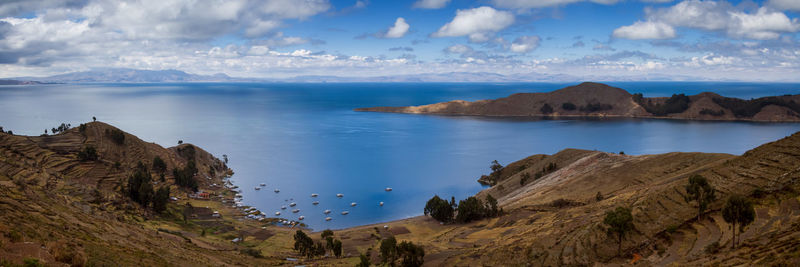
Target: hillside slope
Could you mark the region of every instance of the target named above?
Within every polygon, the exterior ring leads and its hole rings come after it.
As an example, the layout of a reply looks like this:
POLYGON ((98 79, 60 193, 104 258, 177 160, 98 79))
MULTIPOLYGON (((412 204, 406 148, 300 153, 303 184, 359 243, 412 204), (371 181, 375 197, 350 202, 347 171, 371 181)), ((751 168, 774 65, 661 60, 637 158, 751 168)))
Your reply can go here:
POLYGON ((670 97, 657 97, 647 98, 639 94, 633 95, 622 89, 599 83, 585 82, 580 84, 545 93, 518 93, 507 97, 490 100, 482 100, 471 102, 460 100, 418 106, 398 107, 375 107, 354 109, 358 111, 450 115, 489 116, 573 117, 615 117, 638 118, 659 118, 701 120, 734 120, 784 122, 800 122, 800 95, 791 95, 768 97, 751 100, 724 97, 714 93, 703 93, 691 96, 677 95, 670 97))

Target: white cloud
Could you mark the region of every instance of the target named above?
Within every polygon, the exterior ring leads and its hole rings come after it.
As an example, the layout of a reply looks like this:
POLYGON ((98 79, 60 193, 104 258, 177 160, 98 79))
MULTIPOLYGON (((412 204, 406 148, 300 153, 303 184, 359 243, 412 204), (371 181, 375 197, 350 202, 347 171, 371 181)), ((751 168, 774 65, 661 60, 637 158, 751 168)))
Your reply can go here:
POLYGON ((623 26, 614 30, 612 35, 617 38, 634 39, 663 39, 674 38, 676 35, 674 28, 667 24, 659 22, 645 21, 636 21, 633 25, 623 26))
POLYGON ((446 48, 445 47, 445 51, 446 53, 459 54, 463 54, 468 53, 473 51, 474 50, 470 47, 466 45, 460 44, 456 44, 458 45, 453 45, 446 48))
POLYGON ((406 23, 405 19, 401 17, 398 17, 395 22, 393 26, 389 28, 383 36, 385 38, 400 38, 404 36, 408 31, 410 27, 408 23, 406 23))
POLYGON ((796 0, 770 0, 767 5, 783 10, 787 10, 800 11, 800 1, 796 0))
POLYGON ((449 37, 468 36, 471 42, 483 42, 488 41, 493 34, 513 24, 514 20, 514 15, 509 12, 496 10, 490 7, 484 6, 478 8, 462 10, 457 10, 456 15, 453 20, 443 26, 436 32, 431 35, 434 37, 449 37))
POLYGON ((445 7, 451 0, 419 0, 413 4, 414 9, 415 8, 430 9, 437 9, 445 7))
POLYGON ((537 48, 541 39, 537 36, 522 36, 517 38, 511 43, 510 50, 516 53, 526 53, 531 51, 537 48))
POLYGON ((800 23, 797 18, 791 19, 783 13, 764 7, 759 8, 755 13, 748 13, 739 9, 724 1, 709 1, 687 0, 667 8, 653 9, 646 9, 646 22, 639 21, 629 26, 624 26, 615 30, 613 35, 616 37, 632 39, 660 39, 671 38, 675 36, 674 27, 684 27, 710 31, 721 31, 732 37, 750 39, 778 39, 782 33, 792 33, 800 30, 800 23))
POLYGON ((492 4, 498 7, 505 8, 516 8, 523 9, 538 8, 554 6, 563 5, 580 2, 591 2, 601 4, 607 4, 605 5, 615 4, 622 0, 491 0, 492 4))

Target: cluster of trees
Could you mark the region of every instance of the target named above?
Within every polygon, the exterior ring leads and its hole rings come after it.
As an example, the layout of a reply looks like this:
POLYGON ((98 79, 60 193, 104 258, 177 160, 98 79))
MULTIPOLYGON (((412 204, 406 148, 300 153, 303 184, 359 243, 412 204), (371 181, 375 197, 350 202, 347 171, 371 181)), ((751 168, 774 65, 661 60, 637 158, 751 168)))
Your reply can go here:
POLYGON ((428 201, 424 209, 424 214, 429 215, 438 221, 446 223, 455 222, 460 223, 464 223, 485 218, 499 216, 503 210, 498 208, 496 199, 490 195, 487 195, 485 203, 476 197, 469 197, 464 200, 460 200, 456 206, 455 202, 455 198, 451 197, 450 203, 436 195, 428 201))
POLYGON ((114 129, 112 130, 106 129, 105 133, 112 141, 118 145, 123 145, 124 143, 125 137, 124 132, 118 129, 114 129))
POLYGON ((553 113, 554 109, 548 104, 546 103, 540 108, 540 112, 543 114, 548 114, 553 113))
POLYGON ((478 180, 480 184, 487 185, 492 185, 496 184, 500 177, 502 169, 504 168, 497 160, 493 160, 490 165, 491 172, 488 176, 484 175, 478 180))
POLYGON ((77 156, 79 161, 94 161, 98 159, 98 155, 96 150, 94 146, 88 145, 78 152, 77 156))
POLYGON ((609 110, 613 109, 613 106, 610 104, 594 103, 590 103, 588 104, 580 107, 580 111, 585 112, 595 112, 609 110))
MULTIPOLYGON (((62 123, 57 127, 51 128, 51 132, 52 134, 56 134, 65 132, 71 128, 71 124, 63 123, 62 123)), ((45 134, 47 134, 47 129, 45 129, 45 134)))
POLYGON ((166 171, 167 170, 167 166, 164 160, 158 156, 155 156, 152 163, 153 166, 152 167, 154 171, 162 173, 166 171))
POLYGON ((12 135, 13 135, 13 131, 9 130, 8 131, 4 131, 3 127, 1 125, 0 128, 0 133, 6 133, 12 135))
POLYGON ((717 111, 705 108, 704 108, 698 113, 702 115, 720 116, 724 115, 726 111, 722 110, 717 110, 717 111))
POLYGON ((684 94, 674 94, 662 104, 655 103, 650 99, 645 100, 641 93, 633 94, 633 100, 641 106, 648 112, 654 115, 659 116, 663 116, 674 113, 679 113, 683 112, 688 108, 691 101, 689 97, 684 94))
MULTIPOLYGON (((380 256, 383 264, 386 264, 391 266, 395 266, 395 262, 399 259, 402 259, 399 266, 410 267, 422 266, 424 262, 424 257, 425 253, 423 247, 416 245, 409 241, 403 241, 398 244, 394 236, 388 238, 381 241, 380 250, 380 256)), ((362 257, 362 263, 363 261, 364 257, 362 257)))
MULTIPOLYGON (((536 180, 558 169, 557 164, 551 162, 542 168, 542 170, 538 172, 536 172, 533 178, 536 180)), ((531 179, 531 175, 530 174, 526 172, 521 175, 520 184, 521 186, 527 183, 531 179)))
POLYGON ((316 256, 323 256, 329 249, 333 255, 338 258, 342 256, 342 242, 339 240, 334 238, 334 233, 330 230, 326 230, 321 233, 321 238, 327 243, 317 242, 315 243, 312 238, 307 235, 301 230, 297 230, 294 236, 294 250, 297 250, 300 254, 309 258, 312 258, 316 256))
POLYGON ((190 160, 187 165, 183 169, 175 168, 173 170, 173 174, 175 181, 176 185, 183 187, 188 188, 196 192, 198 189, 198 184, 194 176, 197 174, 198 170, 196 167, 196 164, 194 160, 190 160))
POLYGON ((143 163, 139 162, 133 174, 128 178, 127 189, 128 196, 134 201, 140 204, 144 207, 149 207, 151 203, 154 211, 159 213, 164 211, 170 195, 170 190, 168 186, 163 186, 154 191, 151 175, 147 168, 143 163))
POLYGON ((788 108, 795 112, 800 113, 800 105, 793 100, 786 100, 779 97, 773 97, 764 97, 756 99, 746 100, 725 97, 713 98, 713 101, 724 108, 729 109, 737 117, 751 117, 757 114, 764 107, 768 105, 775 105, 788 108))
POLYGON ((577 106, 574 104, 570 102, 564 102, 566 103, 562 103, 562 109, 570 111, 577 109, 577 106))

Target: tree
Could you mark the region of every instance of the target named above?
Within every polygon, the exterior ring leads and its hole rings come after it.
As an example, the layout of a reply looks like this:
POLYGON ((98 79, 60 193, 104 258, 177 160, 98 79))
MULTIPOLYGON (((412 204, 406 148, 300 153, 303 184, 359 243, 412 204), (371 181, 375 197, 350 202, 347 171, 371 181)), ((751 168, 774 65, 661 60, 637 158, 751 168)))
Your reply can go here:
POLYGON ((728 199, 722 211, 723 217, 724 220, 732 225, 733 235, 733 248, 735 248, 737 243, 736 234, 737 230, 736 226, 739 225, 739 232, 743 232, 744 227, 745 227, 754 221, 755 217, 755 211, 752 203, 745 197, 738 195, 731 195, 728 199))
POLYGON ((577 108, 575 104, 568 102, 564 102, 566 103, 562 103, 562 109, 567 110, 575 110, 577 108))
POLYGON ((342 242, 339 240, 337 239, 333 241, 332 247, 333 253, 337 258, 341 257, 342 253, 342 242))
POLYGON ((334 242, 334 238, 333 240, 334 232, 329 229, 325 229, 321 234, 321 238, 326 241, 326 247, 331 250, 333 250, 334 242))
POLYGON ((623 207, 617 207, 615 210, 607 212, 603 222, 609 226, 608 231, 608 235, 616 235, 618 242, 618 255, 621 255, 621 245, 623 240, 628 232, 634 229, 633 220, 631 213, 631 209, 623 207))
POLYGON ((422 266, 424 262, 424 249, 420 246, 415 245, 411 242, 403 241, 397 246, 398 255, 402 258, 401 266, 408 267, 415 267, 422 266))
POLYGON ((490 168, 492 170, 492 174, 493 173, 500 171, 503 167, 497 160, 493 160, 491 163, 490 168))
POLYGON ((93 122, 97 121, 96 120, 96 118, 94 115, 92 118, 93 122))
POLYGON ((155 156, 152 163, 153 170, 161 173, 165 172, 167 168, 167 166, 163 159, 158 156, 155 156))
POLYGON ((154 195, 153 188, 151 182, 151 178, 150 174, 145 166, 140 161, 133 175, 129 177, 128 182, 128 194, 131 199, 145 207, 147 207, 152 200, 154 195))
POLYGON ((457 210, 456 221, 460 223, 467 223, 474 220, 478 220, 484 218, 486 213, 485 207, 480 199, 473 197, 468 197, 467 199, 459 201, 458 209, 457 210))
POLYGON ((112 130, 106 130, 106 135, 110 137, 115 144, 119 145, 123 145, 125 140, 125 136, 124 132, 118 129, 114 129, 112 130))
POLYGON ((183 140, 178 140, 178 144, 181 145, 179 144, 183 144, 183 140))
POLYGON ((297 230, 294 236, 294 250, 298 250, 301 255, 306 256, 310 258, 314 255, 314 244, 313 240, 309 237, 301 230, 297 230))
POLYGON ((363 253, 359 255, 360 261, 356 266, 357 267, 369 267, 371 263, 370 262, 369 258, 364 254, 363 253))
POLYGON ((228 164, 229 160, 228 161, 228 156, 225 154, 223 154, 223 160, 225 164, 228 164))
POLYGON ((707 209, 708 205, 716 199, 715 192, 713 188, 708 182, 706 178, 700 175, 695 175, 690 177, 688 183, 685 187, 687 194, 686 201, 696 201, 698 204, 698 213, 697 220, 700 220, 703 212, 707 209))
POLYGON ((441 222, 449 222, 453 220, 454 210, 452 205, 445 200, 436 195, 428 201, 424 209, 424 214, 429 215, 433 218, 441 222))
POLYGON ((394 261, 398 258, 397 251, 397 242, 394 236, 388 238, 381 241, 380 250, 380 255, 383 263, 386 264, 394 265, 394 261))
POLYGON ((540 108, 540 112, 543 114, 549 114, 553 112, 553 108, 548 104, 546 103, 540 108))
POLYGON ((153 201, 153 210, 158 213, 160 213, 166 210, 166 204, 168 203, 170 192, 170 190, 168 186, 163 186, 158 189, 155 194, 153 201))
POLYGON ((497 204, 497 200, 489 194, 487 194, 486 201, 487 201, 485 209, 486 211, 486 216, 491 217, 499 215, 499 212, 497 204))

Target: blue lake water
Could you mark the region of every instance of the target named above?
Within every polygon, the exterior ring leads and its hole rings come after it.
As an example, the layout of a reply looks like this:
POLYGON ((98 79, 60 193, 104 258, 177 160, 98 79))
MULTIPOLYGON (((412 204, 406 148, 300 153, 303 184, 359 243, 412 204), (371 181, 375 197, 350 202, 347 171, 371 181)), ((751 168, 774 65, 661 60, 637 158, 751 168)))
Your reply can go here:
MULTIPOLYGON (((283 218, 294 219, 304 214, 306 223, 315 229, 340 228, 387 221, 420 215, 425 202, 435 194, 445 197, 466 198, 482 189, 475 179, 489 172, 489 163, 496 159, 504 165, 533 154, 554 153, 567 147, 633 154, 646 154, 679 151, 718 152, 740 154, 758 145, 784 137, 800 130, 800 123, 702 122, 630 119, 604 120, 533 120, 501 118, 455 117, 353 112, 356 107, 420 105, 456 99, 473 100, 501 97, 520 92, 543 92, 561 88, 566 84, 532 83, 502 84, 412 83, 360 84, 251 84, 193 83, 188 84, 108 84, 0 86, 0 125, 19 134, 36 135, 63 122, 74 125, 91 120, 93 116, 142 138, 166 146, 173 146, 179 139, 198 145, 219 157, 226 153, 236 174, 231 179, 243 189, 244 201, 270 215, 291 201, 298 202, 299 214, 283 211, 283 218), (332 210, 333 221, 325 222, 324 209, 332 210), (318 193, 319 206, 312 205, 311 193, 318 193), (267 183, 266 190, 253 190, 260 183, 267 183), (385 192, 384 187, 393 187, 393 192, 385 192), (339 215, 342 210, 348 210, 350 215, 339 215), (345 195, 341 199, 334 197, 338 192, 345 195), (276 187, 282 191, 277 194, 272 192, 276 187)), ((741 98, 800 93, 799 84, 642 82, 610 83, 647 96, 668 96, 674 93, 692 94, 708 91, 741 98)))

